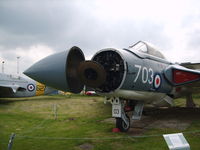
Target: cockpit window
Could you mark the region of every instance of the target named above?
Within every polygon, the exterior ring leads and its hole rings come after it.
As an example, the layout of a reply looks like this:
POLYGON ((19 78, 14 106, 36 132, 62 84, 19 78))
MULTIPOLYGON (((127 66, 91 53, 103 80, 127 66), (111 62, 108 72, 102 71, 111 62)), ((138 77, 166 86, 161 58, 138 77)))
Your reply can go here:
POLYGON ((147 48, 145 44, 141 42, 138 42, 138 43, 130 47, 131 50, 135 51, 135 50, 145 53, 147 53, 147 48))
POLYGON ((156 49, 158 48, 156 48, 150 44, 145 42, 140 41, 134 45, 129 47, 130 50, 135 51, 136 51, 148 54, 154 56, 164 59, 165 59, 164 55, 158 50, 156 49))

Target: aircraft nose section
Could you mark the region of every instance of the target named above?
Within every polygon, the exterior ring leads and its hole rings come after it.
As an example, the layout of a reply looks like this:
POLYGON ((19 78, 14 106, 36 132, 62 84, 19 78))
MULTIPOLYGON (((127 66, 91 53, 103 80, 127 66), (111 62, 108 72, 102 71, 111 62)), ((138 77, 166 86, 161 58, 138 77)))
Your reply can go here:
POLYGON ((83 89, 84 86, 80 80, 78 74, 77 69, 80 63, 80 62, 85 61, 85 57, 80 48, 74 46, 70 49, 66 51, 54 54, 47 57, 39 61, 26 70, 25 69, 24 74, 39 82, 51 87, 64 91, 66 91, 76 93, 80 93, 83 89))
MULTIPOLYGON (((62 53, 55 54, 47 57, 39 61, 31 66, 31 67, 24 71, 24 74, 37 81, 52 87, 59 88, 55 85, 60 84, 60 80, 62 80, 62 82, 66 83, 66 74, 64 68, 65 68, 66 60, 66 52, 60 52, 62 53), (57 65, 58 64, 60 65, 57 65)), ((63 86, 60 88, 63 90, 67 89, 63 86)))
POLYGON ((50 66, 48 65, 43 65, 43 61, 46 61, 44 60, 43 60, 39 62, 38 62, 30 67, 22 73, 24 73, 24 74, 37 81, 42 82, 44 83, 47 79, 45 78, 49 78, 48 73, 48 71, 46 69, 50 66))
POLYGON ((31 78, 36 78, 34 76, 35 70, 32 66, 30 67, 23 72, 23 74, 24 74, 31 78))

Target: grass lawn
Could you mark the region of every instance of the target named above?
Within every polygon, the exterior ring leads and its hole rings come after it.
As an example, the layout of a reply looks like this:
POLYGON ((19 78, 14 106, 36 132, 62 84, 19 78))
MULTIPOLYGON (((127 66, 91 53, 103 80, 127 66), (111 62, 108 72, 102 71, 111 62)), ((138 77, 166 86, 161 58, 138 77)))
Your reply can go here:
MULTIPOLYGON (((181 116, 182 115, 191 116, 191 121, 189 126, 185 129, 161 128, 152 128, 146 129, 141 133, 136 135, 134 128, 132 132, 124 133, 111 133, 114 123, 106 122, 104 120, 111 117, 111 104, 103 104, 104 99, 102 97, 76 96, 72 95, 70 96, 44 96, 28 98, 6 99, 0 99, 0 150, 6 150, 9 138, 12 132, 16 134, 13 145, 13 150, 67 150, 124 150, 155 150, 168 149, 162 135, 166 133, 184 132, 186 138, 190 144, 192 150, 200 150, 200 117, 199 108, 195 111, 191 114, 187 113, 178 112, 178 114, 171 114, 170 119, 175 115, 181 116), (55 119, 54 109, 56 105, 57 111, 57 119, 55 119), (193 131, 198 131, 195 133, 190 133, 193 131), (154 136, 148 136, 150 135, 156 135, 154 136)), ((178 99, 175 104, 180 107, 184 106, 186 100, 182 99, 178 99)), ((200 104, 200 98, 197 96, 195 100, 199 107, 200 104)), ((161 112, 161 116, 155 114, 155 118, 163 117, 161 112)), ((150 116, 153 118, 154 114, 150 116)))

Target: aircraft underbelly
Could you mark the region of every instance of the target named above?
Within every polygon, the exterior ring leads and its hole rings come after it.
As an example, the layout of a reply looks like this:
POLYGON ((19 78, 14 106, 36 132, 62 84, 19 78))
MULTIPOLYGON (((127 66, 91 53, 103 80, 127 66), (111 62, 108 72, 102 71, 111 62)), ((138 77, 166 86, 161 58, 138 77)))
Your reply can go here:
POLYGON ((145 91, 139 91, 125 90, 121 90, 121 89, 114 92, 108 93, 102 93, 99 95, 103 95, 109 97, 119 97, 124 99, 133 100, 142 101, 146 104, 150 104, 161 107, 161 106, 163 107, 164 106, 168 106, 173 104, 173 100, 164 93, 149 92, 145 91))

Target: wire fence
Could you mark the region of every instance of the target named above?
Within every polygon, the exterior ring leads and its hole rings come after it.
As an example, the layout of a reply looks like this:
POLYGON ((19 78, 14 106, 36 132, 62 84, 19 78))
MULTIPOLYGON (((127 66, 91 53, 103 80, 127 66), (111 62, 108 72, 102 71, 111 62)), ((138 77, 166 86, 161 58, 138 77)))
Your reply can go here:
MULTIPOLYGON (((72 137, 74 138, 70 137, 42 137, 38 136, 40 137, 36 136, 24 136, 16 135, 16 138, 27 139, 32 139, 47 140, 109 140, 122 139, 137 138, 146 138, 157 137, 161 137, 164 135, 162 134, 153 134, 151 135, 141 135, 125 136, 121 136, 105 137, 82 137, 84 138, 78 137, 72 137)), ((184 134, 191 134, 200 133, 200 130, 194 130, 196 131, 191 131, 181 132, 184 134)))
MULTIPOLYGON (((159 134, 145 135, 141 135, 135 136, 137 135, 131 136, 121 136, 105 137, 82 137, 84 138, 78 137, 49 137, 33 136, 29 136, 17 135, 14 133, 12 133, 10 137, 10 139, 8 143, 8 148, 6 149, 11 150, 12 150, 12 146, 14 142, 14 138, 21 139, 25 139, 42 140, 63 140, 61 141, 66 140, 72 140, 76 141, 81 140, 102 140, 100 141, 107 140, 120 140, 127 139, 144 138, 161 137, 163 136, 163 134, 159 134)), ((200 133, 200 130, 197 130, 193 131, 181 132, 184 134, 191 134, 200 133)), ((6 144, 5 142, 4 144, 6 144)), ((1 149, 3 150, 3 148, 1 149)))
MULTIPOLYGON (((49 115, 43 120, 34 126, 23 132, 17 133, 12 133, 11 135, 12 137, 12 134, 15 134, 15 136, 12 140, 12 143, 9 139, 9 143, 13 144, 14 139, 25 139, 42 140, 50 140, 48 141, 55 140, 75 140, 73 141, 82 140, 121 140, 126 139, 143 138, 161 137, 164 135, 162 134, 143 135, 137 135, 129 136, 131 135, 122 136, 124 135, 120 136, 118 135, 110 137, 59 137, 41 136, 32 136, 26 135, 32 133, 36 130, 42 128, 42 127, 45 128, 45 124, 49 121, 47 120, 51 120, 54 118, 55 121, 57 119, 57 115, 58 111, 57 104, 50 105, 50 106, 52 109, 52 111, 49 111, 49 115)), ((181 132, 184 134, 191 134, 200 133, 200 130, 196 130, 194 131, 189 131, 181 132)), ((10 150, 11 150, 12 146, 11 144, 10 150)), ((8 143, 8 147, 9 149, 9 145, 8 143)), ((1 143, 4 144, 6 143, 1 143)))

